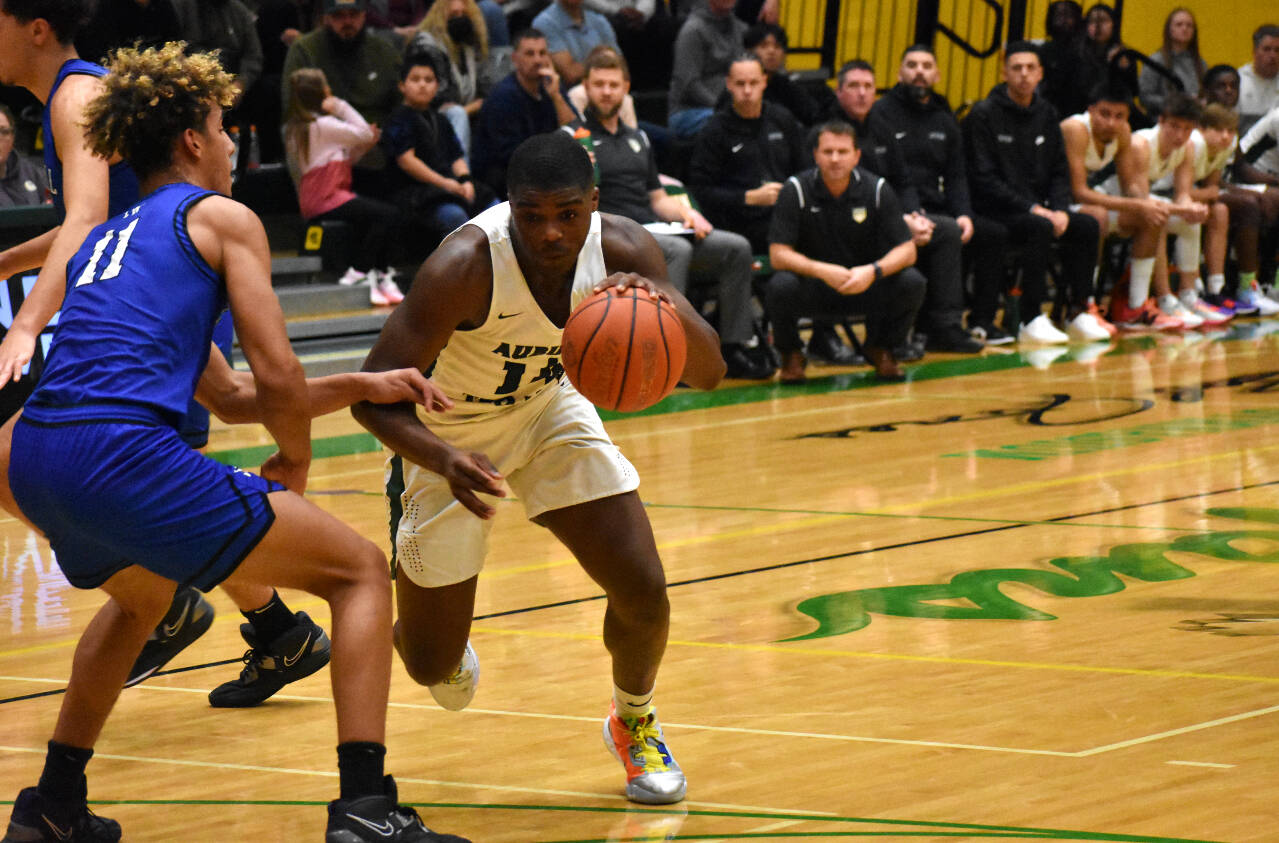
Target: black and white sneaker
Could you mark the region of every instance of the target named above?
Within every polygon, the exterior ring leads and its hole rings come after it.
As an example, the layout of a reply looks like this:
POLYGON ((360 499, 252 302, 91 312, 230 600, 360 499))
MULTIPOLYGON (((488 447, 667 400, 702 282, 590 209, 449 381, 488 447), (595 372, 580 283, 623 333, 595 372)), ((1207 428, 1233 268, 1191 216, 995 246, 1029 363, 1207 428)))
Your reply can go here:
POLYGON ((83 798, 75 804, 64 805, 51 802, 41 795, 36 787, 29 787, 22 790, 15 801, 11 819, 4 838, 4 843, 35 843, 39 841, 55 841, 79 843, 114 843, 121 839, 121 827, 116 821, 92 814, 83 798))
POLYGON ((328 804, 329 816, 326 834, 326 843, 363 843, 370 841, 401 843, 471 843, 466 838, 434 832, 425 826, 415 810, 398 804, 397 790, 393 778, 388 775, 385 779, 384 795, 347 800, 339 799, 328 804))
POLYGON ((169 610, 144 646, 129 674, 125 687, 130 687, 145 680, 165 666, 168 662, 196 640, 210 627, 215 613, 213 607, 198 590, 190 587, 180 587, 176 591, 169 610))
POLYGON ((241 635, 250 646, 243 658, 245 665, 238 679, 222 684, 209 693, 209 702, 214 707, 249 707, 258 705, 280 690, 284 685, 310 675, 327 665, 330 659, 330 642, 323 629, 313 622, 304 611, 295 613, 296 625, 265 646, 255 636, 251 624, 245 623, 240 626, 241 635))

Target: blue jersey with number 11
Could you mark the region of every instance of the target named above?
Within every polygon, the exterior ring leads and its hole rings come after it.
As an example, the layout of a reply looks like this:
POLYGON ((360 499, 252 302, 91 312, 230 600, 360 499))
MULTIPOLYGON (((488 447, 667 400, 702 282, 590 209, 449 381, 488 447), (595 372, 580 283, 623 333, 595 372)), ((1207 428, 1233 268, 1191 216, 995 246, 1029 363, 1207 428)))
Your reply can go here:
POLYGON ((197 382, 208 360, 214 323, 227 305, 225 283, 198 253, 187 231, 187 215, 196 202, 215 193, 190 184, 173 183, 158 189, 122 214, 95 228, 67 266, 67 295, 43 375, 27 406, 42 418, 160 420, 175 427, 186 413, 197 382))

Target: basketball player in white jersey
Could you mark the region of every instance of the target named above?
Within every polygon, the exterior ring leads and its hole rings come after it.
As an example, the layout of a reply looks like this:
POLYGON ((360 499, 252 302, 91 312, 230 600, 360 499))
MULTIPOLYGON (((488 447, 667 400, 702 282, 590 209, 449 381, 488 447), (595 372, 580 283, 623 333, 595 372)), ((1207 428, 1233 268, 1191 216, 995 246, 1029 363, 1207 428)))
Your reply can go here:
POLYGON ((1133 239, 1129 289, 1126 300, 1118 288, 1112 295, 1111 320, 1120 327, 1171 330, 1182 328, 1182 323, 1166 317, 1147 299, 1157 253, 1158 242, 1169 213, 1167 204, 1136 194, 1129 188, 1139 180, 1140 173, 1132 152, 1132 136, 1128 121, 1132 93, 1122 86, 1102 84, 1091 93, 1092 103, 1084 113, 1070 116, 1061 122, 1074 200, 1079 211, 1090 214, 1098 220, 1103 235, 1116 234, 1133 239))
POLYGON ((394 640, 409 674, 448 709, 463 709, 474 693, 479 665, 468 642, 477 582, 495 509, 489 496, 502 496, 508 484, 530 519, 554 532, 607 594, 603 640, 612 657, 613 703, 603 728, 606 745, 626 766, 628 799, 658 805, 683 799, 686 779, 665 745, 651 700, 670 622, 664 574, 649 521, 636 491, 639 476, 605 433, 597 413, 563 376, 559 358, 562 328, 574 306, 597 289, 635 287, 676 304, 687 339, 688 356, 682 380, 694 388, 713 389, 725 372, 717 334, 668 283, 661 248, 639 225, 623 217, 598 214, 591 162, 582 147, 564 132, 531 137, 514 152, 507 174, 509 202, 488 210, 451 234, 422 266, 404 303, 391 315, 364 365, 366 371, 434 365, 432 378, 454 402, 453 411, 417 414, 413 405, 355 405, 354 416, 402 459, 404 489, 391 503, 403 506, 396 537, 398 623, 394 640))
MULTIPOLYGON (((1156 126, 1133 132, 1133 159, 1139 169, 1138 180, 1133 187, 1137 195, 1167 203, 1170 215, 1163 231, 1176 237, 1175 253, 1179 274, 1183 279, 1190 278, 1191 290, 1198 279, 1203 224, 1208 218, 1208 205, 1193 199, 1191 193, 1194 183, 1194 159, 1190 139, 1199 119, 1200 107, 1196 100, 1184 95, 1174 94, 1169 96, 1156 126)), ((1185 307, 1169 287, 1165 237, 1159 237, 1153 285, 1160 311, 1182 321, 1186 328, 1195 328, 1204 324, 1205 316, 1185 307)), ((1214 324, 1225 319, 1213 318, 1214 324)))

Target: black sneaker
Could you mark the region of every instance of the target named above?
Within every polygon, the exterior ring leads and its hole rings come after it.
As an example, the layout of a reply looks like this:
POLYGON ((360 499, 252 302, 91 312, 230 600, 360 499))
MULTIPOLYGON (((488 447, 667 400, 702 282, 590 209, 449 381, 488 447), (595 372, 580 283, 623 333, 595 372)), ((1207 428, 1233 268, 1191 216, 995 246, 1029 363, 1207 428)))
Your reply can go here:
POLYGON ((245 623, 240 626, 241 635, 250 646, 243 658, 245 665, 238 679, 222 684, 209 693, 209 702, 214 707, 249 707, 258 705, 280 690, 284 685, 310 675, 324 667, 330 661, 330 642, 323 629, 313 622, 304 611, 295 613, 296 625, 265 646, 256 638, 251 624, 245 623))
POLYGON ((22 790, 15 801, 11 819, 4 838, 5 843, 34 843, 38 841, 72 841, 76 843, 114 843, 121 839, 121 827, 116 821, 94 815, 82 798, 75 804, 59 804, 51 802, 41 795, 36 787, 29 787, 22 790))
POLYGON ((214 609, 198 590, 188 587, 179 587, 175 593, 171 607, 144 646, 129 674, 125 688, 141 682, 157 672, 173 658, 200 637, 210 626, 214 617, 214 609))
POLYGON ((762 380, 770 378, 775 370, 770 360, 766 361, 762 355, 754 354, 742 344, 724 344, 721 350, 727 367, 725 376, 732 379, 757 380, 762 380))
POLYGON ((866 365, 866 360, 840 338, 833 326, 815 325, 806 346, 808 359, 815 363, 846 366, 866 365))
POLYGON ((983 350, 985 343, 972 336, 959 325, 949 325, 937 329, 927 335, 926 346, 929 351, 964 353, 969 354, 977 353, 983 350))
POLYGON ((471 843, 466 838, 433 832, 423 824, 415 809, 398 805, 396 785, 389 774, 385 779, 385 795, 346 800, 338 799, 328 804, 329 817, 326 833, 326 843, 363 843, 367 841, 396 841, 404 843, 471 843))
POLYGON ((978 323, 973 325, 970 332, 973 337, 989 346, 995 346, 1015 343, 1015 337, 1005 331, 1000 327, 992 323, 978 323))

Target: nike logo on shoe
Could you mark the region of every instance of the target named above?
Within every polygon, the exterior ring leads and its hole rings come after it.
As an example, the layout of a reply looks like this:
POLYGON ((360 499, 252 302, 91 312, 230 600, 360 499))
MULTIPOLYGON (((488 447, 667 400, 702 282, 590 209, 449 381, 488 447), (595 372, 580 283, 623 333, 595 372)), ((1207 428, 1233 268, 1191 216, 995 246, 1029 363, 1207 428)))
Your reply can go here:
POLYGON ((163 629, 166 637, 171 638, 177 635, 179 631, 183 628, 190 614, 193 603, 193 601, 188 601, 184 607, 182 612, 173 624, 163 624, 163 629))
POLYGON ((395 829, 389 821, 385 821, 381 823, 375 823, 361 817, 348 813, 345 815, 352 820, 368 828, 380 836, 389 838, 394 835, 395 829))
POLYGON ((312 634, 308 632, 307 636, 298 650, 292 657, 284 656, 283 663, 286 668, 291 667, 299 660, 310 643, 312 634))
POLYGON ((45 815, 42 814, 41 817, 53 834, 58 840, 71 840, 74 830, 71 826, 64 830, 45 815))

